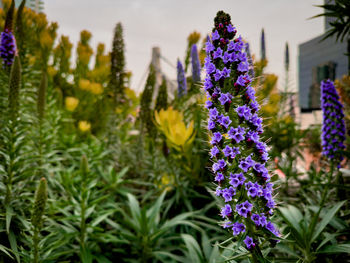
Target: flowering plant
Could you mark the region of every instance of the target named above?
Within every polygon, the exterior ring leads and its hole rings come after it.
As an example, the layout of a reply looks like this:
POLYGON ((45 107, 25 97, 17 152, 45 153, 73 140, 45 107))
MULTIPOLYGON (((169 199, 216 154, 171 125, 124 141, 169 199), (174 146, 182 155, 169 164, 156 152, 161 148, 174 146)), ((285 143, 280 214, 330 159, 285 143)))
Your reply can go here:
POLYGON ((340 163, 343 159, 341 151, 345 149, 344 140, 345 142, 345 126, 344 119, 343 106, 339 100, 339 96, 332 81, 328 80, 321 82, 321 104, 323 112, 323 116, 322 135, 321 134, 322 141, 323 155, 331 160, 333 160, 338 167, 340 167, 340 163))
POLYGON ((229 15, 219 10, 215 19, 215 26, 212 31, 211 39, 207 40, 205 65, 206 75, 204 86, 208 99, 205 105, 209 112, 208 129, 211 135, 211 146, 210 155, 213 162, 212 168, 217 186, 216 195, 222 197, 225 203, 221 210, 221 215, 224 220, 223 227, 231 229, 234 236, 240 236, 244 242, 247 249, 251 250, 254 259, 262 257, 258 244, 262 238, 266 238, 272 243, 276 243, 280 234, 270 219, 276 205, 273 196, 273 185, 265 162, 269 160, 267 146, 260 137, 263 131, 262 120, 259 116, 259 105, 255 97, 255 91, 251 85, 252 78, 248 73, 250 68, 242 36, 236 37, 237 30, 231 23, 229 15))

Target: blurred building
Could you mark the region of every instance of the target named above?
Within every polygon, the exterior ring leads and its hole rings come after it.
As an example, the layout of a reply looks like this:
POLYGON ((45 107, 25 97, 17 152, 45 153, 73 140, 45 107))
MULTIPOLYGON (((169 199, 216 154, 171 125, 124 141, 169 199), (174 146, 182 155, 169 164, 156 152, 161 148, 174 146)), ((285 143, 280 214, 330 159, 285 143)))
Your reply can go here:
MULTIPOLYGON (((329 79, 334 80, 341 77, 349 72, 350 67, 348 58, 345 54, 347 51, 347 41, 342 42, 336 42, 336 36, 323 40, 325 33, 299 45, 298 72, 299 103, 301 114, 300 118, 302 127, 305 128, 312 124, 317 124, 321 122, 320 105, 320 82, 325 79, 329 79)), ((330 27, 331 18, 325 17, 324 23, 324 31, 326 32, 330 27)), ((333 1, 324 0, 328 3, 333 1)))
MULTIPOLYGON (((44 8, 44 4, 43 0, 27 0, 25 6, 32 9, 33 10, 38 13, 42 12, 44 8)), ((15 5, 17 9, 20 4, 21 4, 22 0, 15 0, 15 5)), ((2 1, 0 1, 0 8, 2 8, 2 1)))

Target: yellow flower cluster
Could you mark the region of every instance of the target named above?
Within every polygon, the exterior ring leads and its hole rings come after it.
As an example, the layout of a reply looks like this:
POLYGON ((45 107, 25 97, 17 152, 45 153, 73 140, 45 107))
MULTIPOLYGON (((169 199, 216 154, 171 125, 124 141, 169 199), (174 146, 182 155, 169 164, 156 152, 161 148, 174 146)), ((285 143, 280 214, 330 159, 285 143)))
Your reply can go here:
POLYGON ((161 178, 160 182, 158 184, 158 188, 160 189, 164 189, 166 191, 171 191, 173 187, 174 183, 174 176, 164 173, 161 178))
POLYGON ((88 45, 88 43, 92 35, 91 34, 89 31, 84 30, 81 32, 80 39, 77 49, 78 57, 78 61, 84 65, 88 65, 93 52, 92 48, 88 45))
POLYGON ((65 100, 65 106, 67 110, 73 112, 77 107, 79 103, 79 99, 78 99, 74 97, 66 97, 65 100))
POLYGON ((91 126, 90 122, 86 121, 79 121, 78 126, 79 130, 84 133, 89 131, 91 130, 91 126))
POLYGON ((88 81, 90 80, 84 79, 80 79, 79 82, 79 88, 82 90, 88 91, 96 95, 103 93, 103 88, 101 84, 100 83, 92 82, 88 81))
POLYGON ((168 142, 170 146, 174 147, 176 150, 181 151, 181 150, 186 151, 189 149, 195 137, 195 133, 193 124, 193 120, 186 128, 185 122, 183 120, 183 115, 180 111, 174 110, 171 106, 166 110, 160 110, 159 112, 155 111, 155 119, 158 129, 165 135, 168 142))

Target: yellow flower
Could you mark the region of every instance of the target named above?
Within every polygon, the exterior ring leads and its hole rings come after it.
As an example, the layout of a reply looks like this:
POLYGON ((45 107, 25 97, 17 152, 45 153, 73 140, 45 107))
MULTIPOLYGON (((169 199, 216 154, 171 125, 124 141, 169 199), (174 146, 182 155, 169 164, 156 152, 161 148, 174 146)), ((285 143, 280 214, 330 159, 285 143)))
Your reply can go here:
POLYGON ((53 45, 53 41, 54 41, 50 34, 47 30, 44 30, 44 31, 40 33, 40 45, 44 48, 48 49, 53 45))
POLYGON ((159 130, 163 132, 167 139, 171 147, 172 146, 179 151, 182 150, 187 151, 189 148, 195 137, 195 133, 192 120, 187 128, 183 120, 183 115, 180 111, 174 110, 171 106, 166 110, 163 109, 158 112, 155 112, 155 121, 159 130))
POLYGON ((168 191, 172 190, 174 183, 174 177, 170 175, 170 177, 168 174, 164 173, 161 178, 160 183, 159 182, 158 187, 161 189, 165 189, 163 190, 168 191))
POLYGON ((65 105, 67 110, 73 112, 75 110, 79 103, 79 99, 78 99, 74 97, 66 97, 65 100, 65 105))
POLYGON ((99 83, 91 83, 89 90, 94 94, 97 95, 101 94, 103 92, 103 88, 101 84, 99 83))
POLYGON ((79 87, 82 91, 83 90, 89 91, 90 89, 90 81, 86 79, 80 79, 79 82, 79 87))
POLYGON ((90 131, 91 127, 91 126, 90 122, 86 121, 79 121, 78 126, 80 131, 82 132, 86 132, 90 131))

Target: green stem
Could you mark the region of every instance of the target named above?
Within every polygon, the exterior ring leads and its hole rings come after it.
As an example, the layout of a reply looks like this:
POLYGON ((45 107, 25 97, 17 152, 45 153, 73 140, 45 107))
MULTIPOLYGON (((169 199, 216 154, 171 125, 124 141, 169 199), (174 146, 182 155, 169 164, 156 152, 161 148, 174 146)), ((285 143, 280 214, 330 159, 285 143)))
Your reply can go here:
MULTIPOLYGON (((85 199, 84 196, 81 202, 81 219, 80 230, 81 228, 80 235, 80 240, 81 246, 84 250, 85 246, 85 232, 86 228, 85 215, 85 199)), ((85 195, 84 191, 83 189, 83 195, 85 195)))
POLYGON ((39 232, 37 228, 35 226, 34 230, 33 241, 33 251, 34 249, 33 256, 34 259, 33 260, 34 263, 38 263, 39 257, 39 250, 38 246, 39 240, 38 236, 39 232))
MULTIPOLYGON (((259 244, 255 244, 255 246, 253 250, 251 250, 252 260, 253 263, 258 263, 262 261, 259 261, 259 258, 263 258, 263 256, 259 246, 259 244)), ((253 239, 254 240, 256 240, 254 233, 252 222, 250 220, 246 220, 247 232, 253 239)))
POLYGON ((16 156, 14 154, 15 151, 14 146, 15 142, 14 137, 15 130, 14 123, 10 121, 9 126, 10 124, 9 131, 10 129, 9 136, 10 136, 9 141, 8 149, 9 155, 9 161, 7 169, 6 168, 7 172, 6 189, 5 202, 5 206, 7 206, 10 204, 12 197, 12 184, 14 173, 13 167, 16 156))
POLYGON ((322 209, 325 203, 327 197, 330 184, 331 184, 333 172, 334 170, 334 164, 332 160, 331 164, 330 169, 327 180, 328 179, 322 194, 319 208, 317 212, 313 218, 311 224, 309 233, 309 237, 311 240, 311 236, 314 231, 317 222, 322 209))

